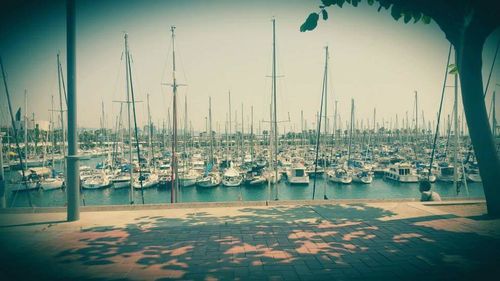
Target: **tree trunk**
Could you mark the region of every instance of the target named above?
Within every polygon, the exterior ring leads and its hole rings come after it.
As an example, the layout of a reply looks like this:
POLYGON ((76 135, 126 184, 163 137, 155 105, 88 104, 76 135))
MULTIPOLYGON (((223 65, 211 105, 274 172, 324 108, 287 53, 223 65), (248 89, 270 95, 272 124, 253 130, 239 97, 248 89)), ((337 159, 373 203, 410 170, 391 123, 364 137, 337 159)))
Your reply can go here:
POLYGON ((470 27, 465 29, 456 47, 458 59, 457 63, 460 75, 460 80, 462 92, 462 97, 466 119, 468 124, 469 132, 472 143, 478 162, 487 204, 488 214, 496 217, 500 217, 500 163, 495 147, 495 143, 488 120, 485 102, 483 96, 482 73, 482 51, 486 36, 481 36, 481 32, 470 27))

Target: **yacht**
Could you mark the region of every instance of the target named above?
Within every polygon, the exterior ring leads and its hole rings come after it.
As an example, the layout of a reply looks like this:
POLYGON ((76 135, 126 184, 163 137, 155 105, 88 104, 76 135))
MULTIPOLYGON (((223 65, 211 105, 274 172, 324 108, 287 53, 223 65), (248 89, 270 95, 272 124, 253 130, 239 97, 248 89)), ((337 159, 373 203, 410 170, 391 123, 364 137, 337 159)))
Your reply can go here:
POLYGON ((231 165, 231 167, 226 170, 223 175, 222 179, 222 183, 224 186, 231 187, 239 186, 242 182, 243 178, 237 170, 231 165))
POLYGON ((482 182, 482 180, 480 174, 479 169, 475 167, 469 167, 467 170, 467 180, 473 182, 482 182))
POLYGON ((265 184, 267 180, 261 172, 248 172, 245 177, 245 184, 251 186, 256 186, 265 184))
POLYGON ((309 184, 309 177, 306 171, 306 169, 302 164, 298 163, 292 166, 292 167, 288 169, 287 174, 287 178, 289 183, 292 184, 309 184))
POLYGON ((144 172, 138 177, 134 178, 133 187, 136 189, 143 189, 150 188, 155 186, 159 183, 159 179, 158 174, 154 173, 144 172), (142 180, 142 184, 141 186, 141 182, 142 180))
POLYGON ((130 174, 128 173, 123 172, 119 172, 114 175, 110 177, 110 179, 115 189, 121 188, 125 188, 130 187, 130 174))
POLYGON ((180 186, 185 187, 193 186, 195 185, 198 178, 200 178, 200 173, 199 173, 195 170, 191 170, 191 169, 186 172, 183 172, 179 173, 179 182, 180 186))
POLYGON ((200 187, 215 187, 221 184, 221 179, 220 175, 216 172, 210 172, 205 176, 196 180, 196 185, 200 187))
POLYGON ((64 185, 64 179, 60 177, 50 177, 48 178, 42 178, 39 183, 39 187, 43 190, 45 191, 50 190, 61 189, 64 185))
POLYGON ((360 170, 354 170, 354 172, 352 174, 352 181, 358 183, 369 184, 372 182, 373 178, 372 174, 371 172, 367 170, 362 169, 360 170))
POLYGON ((416 172, 411 166, 410 164, 406 163, 397 163, 390 166, 389 166, 388 170, 385 171, 384 177, 387 179, 394 180, 403 183, 417 183, 419 180, 418 176, 416 172))
MULTIPOLYGON (((455 170, 454 166, 445 162, 438 164, 437 175, 437 180, 441 182, 453 182, 455 177, 454 176, 455 170)), ((460 180, 462 175, 461 175, 460 171, 457 170, 458 174, 458 179, 460 180)))
POLYGON ((83 180, 82 179, 81 187, 84 189, 98 189, 110 187, 111 183, 108 176, 107 176, 103 173, 94 173, 94 174, 87 177, 83 180))
POLYGON ((351 183, 353 179, 349 172, 346 170, 342 168, 336 168, 338 169, 328 171, 327 173, 327 177, 329 181, 336 183, 349 184, 351 183))

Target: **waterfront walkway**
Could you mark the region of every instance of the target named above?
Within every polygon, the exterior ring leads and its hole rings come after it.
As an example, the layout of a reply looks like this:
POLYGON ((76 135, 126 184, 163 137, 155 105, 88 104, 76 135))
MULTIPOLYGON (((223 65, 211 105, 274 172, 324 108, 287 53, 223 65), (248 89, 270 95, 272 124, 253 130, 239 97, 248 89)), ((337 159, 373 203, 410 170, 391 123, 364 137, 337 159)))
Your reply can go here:
POLYGON ((368 202, 322 203, 307 202, 268 206, 204 207, 197 205, 193 208, 128 210, 91 212, 82 212, 80 222, 64 223, 65 213, 0 214, 0 280, 8 280, 260 280, 448 280, 467 279, 472 280, 498 278, 500 263, 500 220, 486 217, 484 202, 471 201, 440 205, 425 205, 419 202, 368 202))

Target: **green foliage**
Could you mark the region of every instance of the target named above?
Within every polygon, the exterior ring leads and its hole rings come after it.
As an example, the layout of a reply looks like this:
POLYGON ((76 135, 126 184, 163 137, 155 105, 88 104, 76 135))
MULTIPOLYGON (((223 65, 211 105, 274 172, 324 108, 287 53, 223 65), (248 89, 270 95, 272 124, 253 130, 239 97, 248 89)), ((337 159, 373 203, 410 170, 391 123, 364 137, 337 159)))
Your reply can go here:
MULTIPOLYGON (((367 0, 367 4, 371 6, 377 1, 379 3, 378 12, 383 8, 390 11, 391 16, 397 21, 402 18, 405 24, 409 23, 413 18, 413 24, 421 21, 425 24, 429 24, 431 22, 431 18, 427 15, 423 15, 420 11, 413 9, 407 5, 405 1, 389 0, 367 0)), ((361 0, 321 0, 322 5, 319 6, 321 15, 323 20, 328 20, 328 14, 325 7, 327 7, 335 5, 342 8, 345 3, 347 3, 355 7, 357 7, 361 0)), ((308 17, 305 22, 301 25, 300 30, 302 32, 314 30, 317 26, 319 18, 319 13, 313 12, 308 17)))
POLYGON ((448 69, 449 69, 448 73, 451 74, 456 74, 458 73, 458 69, 456 64, 450 64, 449 66, 448 64, 448 69))
POLYGON ((320 16, 316 13, 311 13, 303 24, 301 25, 300 30, 302 32, 314 30, 316 28, 319 17, 320 16))
POLYGON ((328 18, 328 14, 326 10, 324 9, 321 10, 323 20, 327 20, 328 18))

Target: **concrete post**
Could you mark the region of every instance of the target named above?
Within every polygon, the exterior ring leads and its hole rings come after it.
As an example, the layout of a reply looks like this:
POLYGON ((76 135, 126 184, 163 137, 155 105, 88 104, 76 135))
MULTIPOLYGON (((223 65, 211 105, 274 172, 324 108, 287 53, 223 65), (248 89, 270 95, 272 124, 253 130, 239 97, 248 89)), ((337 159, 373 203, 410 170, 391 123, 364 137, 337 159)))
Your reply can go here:
POLYGON ((79 175, 79 171, 77 137, 77 104, 76 81, 76 58, 75 9, 75 0, 67 0, 67 85, 68 88, 67 93, 68 102, 67 107, 68 133, 68 146, 67 169, 66 186, 67 184, 67 221, 78 221, 80 216, 79 210, 80 184, 79 175))

